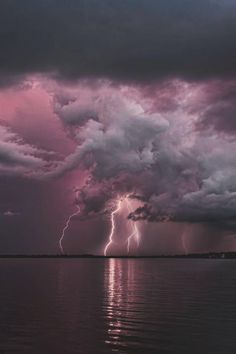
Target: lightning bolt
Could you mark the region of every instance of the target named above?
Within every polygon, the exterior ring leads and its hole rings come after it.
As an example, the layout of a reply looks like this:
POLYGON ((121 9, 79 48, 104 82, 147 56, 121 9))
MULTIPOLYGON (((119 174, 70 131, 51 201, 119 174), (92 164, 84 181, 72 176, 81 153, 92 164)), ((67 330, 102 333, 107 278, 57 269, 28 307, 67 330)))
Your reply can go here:
MULTIPOLYGON (((130 244, 132 239, 134 238, 137 244, 137 246, 139 246, 140 240, 140 233, 138 228, 136 222, 132 221, 130 221, 132 224, 132 229, 133 229, 132 233, 128 236, 127 241, 127 251, 129 255, 130 248, 130 244)), ((128 198, 130 197, 128 196, 126 196, 125 199, 127 207, 128 207, 129 213, 132 211, 131 204, 128 198)))
MULTIPOLYGON (((74 213, 70 215, 66 221, 64 228, 63 228, 61 236, 59 240, 59 246, 61 254, 65 254, 64 253, 63 245, 62 245, 65 235, 66 232, 70 225, 71 219, 75 216, 76 216, 80 213, 80 209, 79 205, 76 205, 76 209, 77 209, 74 213)), ((77 191, 76 197, 78 197, 78 193, 77 191)))
MULTIPOLYGON (((116 208, 112 212, 110 215, 111 226, 111 230, 108 239, 108 241, 104 249, 104 256, 107 256, 107 252, 109 248, 113 242, 113 237, 115 233, 116 224, 115 223, 115 216, 122 208, 122 204, 124 201, 129 211, 129 214, 132 210, 131 205, 129 198, 129 194, 126 195, 118 198, 116 208)), ((130 235, 128 236, 127 241, 127 250, 128 254, 130 250, 130 245, 133 238, 136 242, 138 246, 140 242, 140 232, 138 228, 137 223, 133 221, 128 221, 131 223, 132 227, 132 231, 130 235)))
POLYGON ((113 238, 115 230, 115 216, 121 208, 121 204, 123 199, 121 198, 120 197, 117 201, 117 206, 115 210, 113 211, 112 212, 110 216, 111 224, 111 230, 109 236, 108 241, 104 249, 104 256, 107 256, 107 252, 109 248, 113 242, 113 238))

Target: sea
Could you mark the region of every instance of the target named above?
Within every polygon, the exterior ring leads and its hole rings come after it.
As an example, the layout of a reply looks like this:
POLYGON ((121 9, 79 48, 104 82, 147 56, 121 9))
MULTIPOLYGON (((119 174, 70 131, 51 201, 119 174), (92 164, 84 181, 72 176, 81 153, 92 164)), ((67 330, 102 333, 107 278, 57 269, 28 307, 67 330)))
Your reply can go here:
POLYGON ((25 259, 0 259, 0 354, 76 354, 137 353, 174 354, 236 354, 236 261, 223 259, 122 259, 116 258, 102 259, 25 259))

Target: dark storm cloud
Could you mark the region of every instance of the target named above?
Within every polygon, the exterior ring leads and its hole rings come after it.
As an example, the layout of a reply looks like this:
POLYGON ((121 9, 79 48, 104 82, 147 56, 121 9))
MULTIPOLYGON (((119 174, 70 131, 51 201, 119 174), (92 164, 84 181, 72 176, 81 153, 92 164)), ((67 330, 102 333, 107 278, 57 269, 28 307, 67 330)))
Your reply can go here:
MULTIPOLYGON (((85 87, 78 89, 78 98, 68 101, 69 96, 66 91, 63 98, 62 92, 54 101, 57 113, 63 124, 74 132, 74 137, 77 144, 75 151, 57 165, 57 168, 44 175, 44 178, 60 176, 75 169, 83 168, 89 171, 91 178, 88 184, 83 189, 78 202, 86 214, 104 212, 111 200, 123 195, 130 194, 145 204, 129 215, 134 220, 142 219, 161 222, 172 221, 207 222, 221 220, 234 220, 236 216, 236 184, 235 180, 236 168, 236 144, 232 137, 217 131, 212 135, 212 130, 207 127, 196 129, 205 109, 205 99, 215 101, 217 96, 217 89, 212 93, 212 86, 208 86, 208 97, 205 97, 206 88, 199 90, 199 85, 182 83, 178 82, 178 95, 173 98, 177 105, 173 111, 167 111, 162 114, 152 113, 153 103, 140 99, 138 92, 134 92, 128 87, 123 92, 121 88, 100 88, 97 93, 91 90, 89 94, 85 87), (90 103, 87 112, 84 99, 85 95, 90 103), (83 90, 87 93, 82 95, 83 90)), ((226 91, 226 97, 231 96, 226 91)))
POLYGON ((83 77, 107 77, 120 80, 153 80, 171 76, 175 76, 200 79, 215 76, 235 76, 236 47, 235 43, 236 31, 236 5, 234 1, 194 0, 135 0, 101 0, 39 0, 3 0, 0 4, 0 71, 2 84, 10 84, 20 75, 35 72, 53 72, 66 79, 71 79, 83 77))

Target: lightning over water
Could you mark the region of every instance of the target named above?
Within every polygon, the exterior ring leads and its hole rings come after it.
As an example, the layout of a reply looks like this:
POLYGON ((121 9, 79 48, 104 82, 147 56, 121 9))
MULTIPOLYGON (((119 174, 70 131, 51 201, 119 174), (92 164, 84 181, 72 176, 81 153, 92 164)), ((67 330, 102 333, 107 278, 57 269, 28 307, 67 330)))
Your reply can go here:
MULTIPOLYGON (((111 230, 108 239, 108 241, 104 249, 104 256, 107 256, 107 253, 109 248, 112 244, 114 242, 113 238, 116 231, 116 227, 115 218, 116 214, 122 210, 123 208, 124 203, 130 214, 131 210, 132 212, 131 203, 129 199, 129 195, 124 195, 126 196, 119 197, 117 200, 116 210, 115 208, 110 215, 111 226, 111 230)), ((137 246, 139 246, 140 240, 140 232, 138 228, 137 223, 129 220, 129 224, 131 224, 132 228, 132 232, 128 235, 127 240, 127 252, 129 255, 132 239, 136 242, 137 246)))
MULTIPOLYGON (((138 246, 139 246, 140 240, 140 233, 137 225, 136 222, 131 221, 132 225, 132 233, 128 236, 127 241, 127 252, 129 255, 130 249, 130 244, 133 238, 136 241, 137 245, 138 246)), ((127 207, 128 207, 129 213, 132 211, 131 204, 129 200, 129 196, 126 196, 125 199, 127 207)))
POLYGON ((104 249, 104 256, 107 256, 107 252, 109 248, 113 242, 113 238, 115 230, 115 216, 121 208, 122 198, 119 198, 117 202, 117 206, 115 210, 113 211, 112 212, 110 217, 111 219, 111 230, 109 236, 108 241, 104 249))
POLYGON ((63 228, 61 236, 59 240, 59 246, 61 254, 64 254, 63 242, 65 235, 66 232, 70 225, 71 219, 76 216, 80 213, 80 207, 77 203, 76 205, 76 209, 77 209, 74 213, 70 215, 66 221, 64 228, 63 228))

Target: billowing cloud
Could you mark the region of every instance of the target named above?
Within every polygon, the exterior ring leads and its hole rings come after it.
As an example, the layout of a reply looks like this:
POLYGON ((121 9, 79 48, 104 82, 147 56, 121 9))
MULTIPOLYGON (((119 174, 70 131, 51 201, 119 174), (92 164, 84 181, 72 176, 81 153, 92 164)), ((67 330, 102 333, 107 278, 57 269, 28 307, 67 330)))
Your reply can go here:
POLYGON ((127 171, 130 173, 138 173, 150 167, 155 161, 155 150, 154 143, 158 141, 157 137, 168 128, 169 122, 157 114, 146 114, 140 105, 127 101, 123 98, 118 96, 107 98, 94 103, 98 106, 98 111, 92 115, 91 111, 82 109, 75 114, 74 110, 75 102, 71 103, 66 110, 63 106, 59 114, 65 124, 71 123, 71 111, 73 111, 73 123, 81 127, 75 135, 78 145, 76 151, 67 158, 65 162, 58 166, 58 170, 52 173, 60 174, 78 167, 82 164, 88 169, 92 168, 94 176, 99 180, 116 177, 121 173, 127 171), (72 109, 69 108, 72 104, 72 109))
POLYGON ((57 117, 75 146, 74 152, 60 156, 59 162, 54 155, 49 155, 43 150, 27 144, 8 128, 1 126, 1 174, 26 175, 46 180, 60 176, 77 169, 84 170, 89 177, 86 183, 80 190, 78 203, 82 206, 84 216, 91 214, 102 213, 109 209, 109 204, 116 196, 126 193, 143 202, 143 206, 132 212, 130 216, 133 220, 146 219, 152 221, 200 221, 231 220, 235 219, 235 197, 236 187, 234 179, 236 171, 236 144, 233 138, 233 119, 224 119, 217 107, 226 105, 234 106, 234 92, 235 84, 233 80, 221 82, 214 80, 198 83, 189 83, 179 80, 168 80, 155 85, 143 86, 117 85, 105 80, 94 82, 83 80, 80 84, 63 86, 55 82, 43 78, 37 83, 48 93, 54 114, 53 119, 57 117), (217 124, 218 119, 213 119, 210 125, 208 121, 209 112, 216 110, 222 125, 217 124))
MULTIPOLYGON (((77 171, 78 181, 73 176, 73 185, 78 185, 75 203, 79 204, 81 211, 80 220, 106 219, 118 196, 129 195, 133 209, 127 217, 135 220, 145 220, 164 224, 170 222, 217 224, 223 237, 235 233, 236 187, 235 183, 236 165, 235 153, 236 149, 233 126, 233 116, 224 119, 224 105, 234 106, 234 90, 235 84, 233 80, 214 80, 190 83, 182 80, 172 79, 149 85, 117 85, 107 80, 83 80, 73 85, 64 85, 44 77, 35 76, 22 83, 24 90, 23 100, 27 108, 29 101, 33 103, 32 108, 38 112, 39 101, 32 98, 40 93, 39 97, 43 97, 47 110, 42 109, 36 117, 28 111, 24 129, 20 130, 19 125, 15 125, 17 131, 24 134, 24 139, 14 132, 14 114, 19 114, 19 102, 15 103, 11 110, 5 107, 1 118, 8 117, 9 127, 0 125, 0 174, 11 176, 28 176, 36 182, 39 178, 44 186, 48 183, 54 184, 55 179, 77 171), (37 144, 31 145, 41 123, 45 128, 45 139, 38 139, 37 144), (49 146, 56 147, 57 155, 44 151, 49 146), (217 118, 213 118, 209 124, 210 111, 218 112, 217 118), (30 123, 34 136, 30 132, 27 139, 27 127, 30 123), (53 144, 54 136, 60 146, 53 144), (50 138, 50 144, 43 145, 50 138), (72 142, 68 149, 67 141, 72 142), (86 180, 83 185, 81 178, 86 180)), ((17 88, 4 90, 4 97, 13 102, 12 89, 17 96, 17 88)), ((25 107, 20 113, 24 117, 25 107)))
POLYGON ((42 169, 46 165, 46 161, 43 156, 47 153, 39 149, 26 143, 21 139, 13 132, 8 128, 4 126, 0 126, 0 174, 13 175, 26 175, 33 174, 42 169))
MULTIPOLYGON (((212 230, 221 228, 222 233, 235 235, 235 217, 236 129, 236 48, 235 44, 236 28, 236 5, 234 0, 135 0, 85 0, 71 0, 11 1, 1 1, 0 8, 0 111, 0 176, 10 184, 25 183, 30 191, 30 183, 49 190, 51 186, 71 184, 78 186, 76 201, 82 209, 81 218, 88 218, 105 213, 111 209, 112 202, 118 196, 129 193, 134 208, 128 217, 134 220, 144 219, 164 223, 157 225, 149 223, 147 227, 165 229, 164 221, 190 222, 194 229, 193 222, 203 222, 212 230), (81 186, 84 175, 88 180, 81 186), (55 182, 55 177, 63 177, 55 182)), ((15 210, 14 203, 4 204, 4 210, 15 210)))
POLYGON ((129 215, 135 220, 144 219, 152 221, 209 221, 231 219, 235 219, 236 193, 235 175, 236 169, 236 144, 231 135, 208 126, 202 126, 202 118, 208 102, 204 94, 212 89, 213 83, 198 85, 175 81, 167 85, 162 84, 151 94, 143 89, 133 89, 129 87, 109 87, 93 89, 78 87, 78 98, 68 99, 72 93, 65 90, 64 96, 61 91, 59 97, 55 91, 54 109, 63 123, 69 130, 77 144, 77 149, 46 176, 58 176, 78 168, 87 169, 91 178, 81 191, 81 202, 85 207, 85 212, 105 210, 107 203, 118 194, 129 192, 135 198, 142 200, 144 205, 129 215), (164 91, 170 102, 175 102, 174 107, 158 109, 164 91), (179 88, 173 96, 173 87, 179 88))

